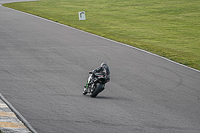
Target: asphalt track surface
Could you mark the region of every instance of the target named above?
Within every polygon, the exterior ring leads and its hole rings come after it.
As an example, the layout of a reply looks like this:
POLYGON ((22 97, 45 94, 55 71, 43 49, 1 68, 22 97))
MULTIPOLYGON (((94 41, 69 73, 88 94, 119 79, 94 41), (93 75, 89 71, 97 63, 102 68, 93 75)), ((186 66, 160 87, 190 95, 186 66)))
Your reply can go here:
MULTIPOLYGON (((38 133, 95 133, 160 133, 200 133, 200 72, 180 65, 149 53, 96 36, 31 15, 0 6, 0 93, 19 111, 38 133), (89 71, 99 66, 102 61, 106 61, 110 67, 111 73, 111 79, 110 83, 106 84, 106 89, 96 98, 92 98, 82 95, 82 89, 86 82, 89 71)), ((6 0, 0 0, 1 4, 6 0)))

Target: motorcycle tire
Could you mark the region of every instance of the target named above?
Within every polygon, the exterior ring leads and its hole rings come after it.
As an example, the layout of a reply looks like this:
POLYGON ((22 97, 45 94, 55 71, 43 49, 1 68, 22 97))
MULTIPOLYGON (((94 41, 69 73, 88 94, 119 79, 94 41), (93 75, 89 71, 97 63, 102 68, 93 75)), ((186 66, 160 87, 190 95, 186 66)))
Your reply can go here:
POLYGON ((104 84, 97 83, 95 90, 92 92, 90 96, 93 98, 95 98, 102 90, 103 92, 104 86, 104 84))

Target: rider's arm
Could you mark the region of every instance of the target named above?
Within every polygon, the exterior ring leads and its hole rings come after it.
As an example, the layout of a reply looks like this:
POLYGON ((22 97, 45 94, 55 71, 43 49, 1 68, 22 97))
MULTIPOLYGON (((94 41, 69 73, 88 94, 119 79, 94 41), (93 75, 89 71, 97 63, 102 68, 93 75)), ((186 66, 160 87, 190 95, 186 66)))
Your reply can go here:
POLYGON ((98 68, 93 70, 92 72, 94 73, 99 72, 101 71, 102 67, 98 67, 98 68))

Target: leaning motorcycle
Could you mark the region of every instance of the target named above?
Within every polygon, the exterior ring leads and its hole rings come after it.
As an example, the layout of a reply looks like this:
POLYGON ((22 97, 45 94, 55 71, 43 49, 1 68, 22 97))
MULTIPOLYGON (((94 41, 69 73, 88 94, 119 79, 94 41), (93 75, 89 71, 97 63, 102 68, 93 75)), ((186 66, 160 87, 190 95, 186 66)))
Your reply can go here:
POLYGON ((85 94, 90 93, 90 96, 94 98, 101 92, 105 89, 105 85, 107 82, 107 77, 100 73, 95 73, 94 81, 93 84, 89 85, 87 84, 91 82, 92 78, 92 72, 89 72, 89 76, 85 87, 84 86, 84 90, 83 95, 87 95, 85 94))

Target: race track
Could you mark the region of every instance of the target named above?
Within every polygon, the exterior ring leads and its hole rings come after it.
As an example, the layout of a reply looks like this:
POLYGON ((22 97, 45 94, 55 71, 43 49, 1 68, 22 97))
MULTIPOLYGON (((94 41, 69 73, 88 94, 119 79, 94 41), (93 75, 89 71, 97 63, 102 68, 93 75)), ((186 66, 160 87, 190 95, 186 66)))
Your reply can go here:
MULTIPOLYGON (((8 8, 0 6, 0 92, 26 119, 38 133, 139 133, 200 133, 200 72, 180 65, 149 53, 106 39, 56 23, 8 8), (111 71, 111 79, 110 83, 106 84, 106 89, 96 98, 92 98, 82 95, 82 90, 88 77, 88 72, 100 65, 103 61, 107 62, 111 71)), ((1 5, 6 0, 0 0, 1 5)))

